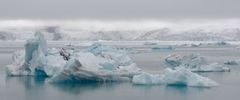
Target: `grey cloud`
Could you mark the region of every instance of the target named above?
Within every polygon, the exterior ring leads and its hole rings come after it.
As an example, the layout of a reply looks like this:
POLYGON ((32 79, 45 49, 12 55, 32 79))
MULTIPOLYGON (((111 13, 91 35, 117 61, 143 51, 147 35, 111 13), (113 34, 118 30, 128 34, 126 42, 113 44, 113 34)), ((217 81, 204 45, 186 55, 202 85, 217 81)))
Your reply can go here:
POLYGON ((82 19, 80 18, 92 19, 90 18, 97 19, 138 19, 154 18, 152 19, 171 18, 175 19, 178 18, 240 18, 240 0, 0 0, 0 18, 15 19, 82 19))

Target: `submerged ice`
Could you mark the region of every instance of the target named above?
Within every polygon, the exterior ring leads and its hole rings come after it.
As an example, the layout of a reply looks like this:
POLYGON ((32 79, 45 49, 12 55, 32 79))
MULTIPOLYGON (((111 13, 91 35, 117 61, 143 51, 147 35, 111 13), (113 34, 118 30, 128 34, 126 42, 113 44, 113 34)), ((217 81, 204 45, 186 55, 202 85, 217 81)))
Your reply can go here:
POLYGON ((226 71, 230 71, 230 69, 229 68, 222 65, 218 63, 213 63, 209 64, 204 57, 199 55, 200 54, 192 54, 181 56, 182 55, 172 54, 165 58, 165 61, 168 66, 172 68, 181 67, 183 67, 192 71, 199 72, 217 72, 226 71))

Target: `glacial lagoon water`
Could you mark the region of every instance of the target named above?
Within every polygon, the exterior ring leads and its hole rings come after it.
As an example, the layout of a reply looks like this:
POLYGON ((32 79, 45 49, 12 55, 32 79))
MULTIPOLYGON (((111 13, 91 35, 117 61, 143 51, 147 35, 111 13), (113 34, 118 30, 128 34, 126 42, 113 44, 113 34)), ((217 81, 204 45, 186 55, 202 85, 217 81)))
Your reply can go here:
MULTIPOLYGON (((119 83, 115 82, 111 83, 95 83, 73 84, 53 84, 45 83, 46 78, 36 78, 28 76, 24 77, 10 77, 6 76, 5 68, 4 67, 12 62, 11 59, 11 54, 14 50, 23 49, 20 47, 9 47, 5 46, 0 48, 0 100, 98 100, 163 100, 238 100, 240 97, 240 65, 230 66, 231 72, 222 72, 200 73, 201 75, 206 76, 214 80, 220 84, 218 87, 206 88, 201 88, 181 86, 169 86, 161 85, 151 86, 133 85, 129 82, 125 82, 119 83)), ((194 53, 198 53, 206 57, 209 62, 218 62, 222 63, 229 59, 240 59, 240 50, 236 48, 226 47, 222 47, 220 48, 178 48, 175 50, 169 50, 157 51, 141 53, 137 53, 129 54, 132 58, 138 65, 138 66, 147 71, 153 73, 159 73, 166 67, 164 63, 164 59, 167 55, 175 53, 179 54, 194 53)), ((141 50, 148 49, 143 47, 141 50)))

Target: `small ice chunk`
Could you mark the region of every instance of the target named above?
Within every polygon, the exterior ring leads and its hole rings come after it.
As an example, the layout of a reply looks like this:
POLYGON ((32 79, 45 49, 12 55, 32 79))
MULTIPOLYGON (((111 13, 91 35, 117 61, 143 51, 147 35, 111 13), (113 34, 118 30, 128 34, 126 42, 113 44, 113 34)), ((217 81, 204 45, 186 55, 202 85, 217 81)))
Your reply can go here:
POLYGON ((211 63, 213 64, 203 65, 202 66, 195 69, 191 69, 191 71, 198 72, 226 72, 230 71, 230 68, 226 67, 221 64, 217 63, 211 63))
POLYGON ((158 45, 153 47, 152 46, 152 50, 174 50, 176 48, 174 46, 170 45, 158 45))
POLYGON ((142 44, 147 45, 157 45, 157 43, 155 42, 151 42, 149 41, 148 43, 148 41, 142 44))
POLYGON ((239 65, 240 63, 240 61, 238 60, 232 60, 224 62, 224 64, 229 65, 239 65))
POLYGON ((172 55, 170 55, 165 58, 165 61, 168 66, 175 67, 180 66, 182 63, 182 57, 180 55, 174 54, 172 55))
POLYGON ((229 68, 222 65, 218 63, 214 63, 208 64, 205 58, 201 56, 198 54, 191 54, 182 56, 180 55, 172 54, 174 55, 168 55, 170 56, 166 57, 165 61, 168 66, 173 68, 180 67, 180 66, 188 69, 192 71, 199 72, 219 72, 230 71, 230 69, 229 68))
POLYGON ((206 64, 206 62, 205 58, 201 56, 198 54, 192 54, 181 56, 182 55, 172 54, 174 55, 169 55, 169 56, 165 58, 166 63, 172 67, 176 67, 182 65, 183 65, 189 68, 196 68, 204 64, 206 64))
POLYGON ((174 70, 167 68, 165 69, 163 74, 161 75, 154 75, 146 73, 143 73, 139 75, 135 75, 133 78, 133 84, 149 85, 158 84, 175 85, 183 85, 197 87, 211 87, 216 86, 219 84, 214 81, 206 77, 204 77, 192 72, 189 70, 185 68, 181 67, 174 70))
POLYGON ((200 45, 201 44, 196 44, 193 43, 189 44, 184 44, 176 45, 179 47, 199 47, 200 45))
POLYGON ((218 42, 215 44, 220 45, 230 45, 230 44, 224 41, 220 41, 222 42, 218 42))

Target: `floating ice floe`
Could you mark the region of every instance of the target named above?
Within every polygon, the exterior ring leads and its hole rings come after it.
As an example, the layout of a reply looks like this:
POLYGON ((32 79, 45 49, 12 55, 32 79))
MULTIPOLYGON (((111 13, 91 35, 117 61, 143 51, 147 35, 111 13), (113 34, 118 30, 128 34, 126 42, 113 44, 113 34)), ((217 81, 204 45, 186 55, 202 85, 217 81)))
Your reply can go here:
POLYGON ((226 46, 233 46, 233 45, 224 41, 219 41, 221 42, 206 43, 197 43, 183 44, 177 46, 180 47, 218 47, 221 46, 219 47, 226 46))
POLYGON ((147 45, 157 45, 157 43, 155 42, 148 42, 148 41, 142 44, 147 45))
POLYGON ((231 46, 231 44, 224 41, 220 41, 220 42, 206 43, 201 43, 198 45, 202 47, 213 46, 231 46))
POLYGON ((176 48, 174 46, 170 45, 158 45, 153 47, 152 46, 152 50, 174 50, 176 48))
POLYGON ((240 60, 232 60, 224 62, 224 64, 229 65, 239 65, 240 64, 240 60))
POLYGON ((214 81, 206 77, 201 76, 195 73, 194 73, 187 69, 182 67, 178 67, 180 68, 176 68, 175 70, 168 68, 165 69, 163 74, 161 75, 155 74, 143 73, 139 75, 134 76, 132 82, 134 83, 132 84, 145 85, 156 85, 160 84, 165 85, 181 85, 197 87, 211 87, 216 86, 219 84, 214 81))
POLYGON ((178 47, 199 47, 199 44, 189 43, 191 44, 182 44, 176 46, 178 47))
POLYGON ((206 59, 198 54, 192 54, 181 56, 182 55, 172 54, 174 55, 169 55, 169 56, 165 58, 165 61, 167 65, 173 68, 178 67, 184 67, 192 71, 199 72, 217 72, 230 71, 230 69, 229 68, 222 65, 218 63, 214 63, 210 64, 207 63, 206 59))

